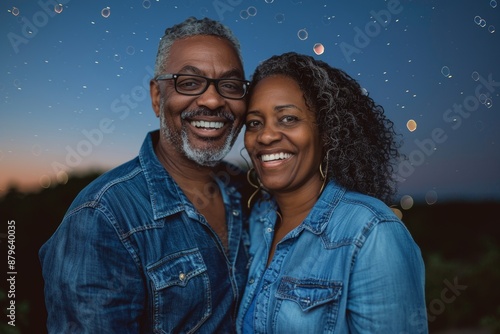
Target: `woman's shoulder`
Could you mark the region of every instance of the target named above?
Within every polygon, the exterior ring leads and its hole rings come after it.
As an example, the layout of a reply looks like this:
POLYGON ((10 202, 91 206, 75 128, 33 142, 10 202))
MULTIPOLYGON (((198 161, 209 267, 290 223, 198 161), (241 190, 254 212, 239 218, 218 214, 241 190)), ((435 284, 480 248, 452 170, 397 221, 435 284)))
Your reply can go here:
POLYGON ((378 225, 387 223, 401 225, 404 229, 404 225, 391 208, 383 202, 377 198, 356 192, 343 189, 338 190, 336 194, 325 200, 320 204, 322 213, 318 212, 317 217, 328 221, 328 234, 336 235, 340 235, 344 238, 357 238, 361 235, 366 233, 374 228, 378 225))

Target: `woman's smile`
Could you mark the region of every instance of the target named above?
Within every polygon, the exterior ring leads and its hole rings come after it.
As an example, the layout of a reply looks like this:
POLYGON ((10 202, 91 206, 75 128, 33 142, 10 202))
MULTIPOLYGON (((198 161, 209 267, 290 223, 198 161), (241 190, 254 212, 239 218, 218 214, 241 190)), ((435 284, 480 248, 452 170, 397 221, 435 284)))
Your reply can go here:
POLYGON ((246 118, 245 144, 257 173, 263 185, 271 192, 286 191, 314 182, 320 187, 319 166, 321 159, 321 147, 314 112, 309 109, 305 102, 299 86, 293 79, 279 75, 266 78, 259 82, 254 89, 250 102, 246 118))

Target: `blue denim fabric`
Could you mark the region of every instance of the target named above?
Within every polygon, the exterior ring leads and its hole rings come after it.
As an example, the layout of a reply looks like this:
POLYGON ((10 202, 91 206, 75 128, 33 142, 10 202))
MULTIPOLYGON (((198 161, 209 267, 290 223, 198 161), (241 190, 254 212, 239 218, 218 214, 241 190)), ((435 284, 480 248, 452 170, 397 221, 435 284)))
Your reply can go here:
POLYGON ((238 332, 247 333, 428 333, 424 292, 424 266, 420 251, 405 226, 386 205, 374 198, 348 191, 331 182, 326 187, 318 201, 302 224, 290 232, 277 246, 272 262, 266 269, 268 254, 273 236, 276 217, 276 204, 272 201, 262 201, 255 207, 250 220, 250 249, 251 263, 248 281, 237 320, 238 332), (253 304, 253 314, 246 314, 253 304), (252 321, 248 327, 248 316, 252 321))
POLYGON ((248 235, 243 229, 243 216, 240 192, 233 180, 238 171, 234 167, 224 163, 214 175, 222 193, 225 206, 229 246, 225 253, 220 239, 166 171, 155 156, 152 139, 158 136, 158 132, 148 134, 138 157, 104 174, 84 189, 74 201, 56 232, 41 248, 40 255, 45 283, 45 295, 48 314, 47 326, 50 333, 193 333, 234 333, 237 309, 247 277, 248 251, 248 235))

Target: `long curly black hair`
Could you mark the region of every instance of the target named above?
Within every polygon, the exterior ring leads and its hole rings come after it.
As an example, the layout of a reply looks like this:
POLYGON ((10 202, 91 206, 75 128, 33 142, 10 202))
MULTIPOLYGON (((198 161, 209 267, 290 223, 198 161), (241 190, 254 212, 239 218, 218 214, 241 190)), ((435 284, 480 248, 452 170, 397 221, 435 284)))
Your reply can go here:
POLYGON ((252 97, 253 89, 259 81, 269 76, 282 75, 289 77, 297 82, 303 94, 307 106, 316 113, 316 121, 323 144, 324 159, 322 164, 328 180, 332 179, 345 188, 375 197, 390 205, 396 192, 396 184, 392 176, 399 157, 400 143, 396 140, 397 136, 394 130, 394 124, 385 116, 383 107, 375 103, 354 79, 344 72, 310 56, 290 52, 278 56, 274 56, 259 64, 253 75, 248 98, 252 97))

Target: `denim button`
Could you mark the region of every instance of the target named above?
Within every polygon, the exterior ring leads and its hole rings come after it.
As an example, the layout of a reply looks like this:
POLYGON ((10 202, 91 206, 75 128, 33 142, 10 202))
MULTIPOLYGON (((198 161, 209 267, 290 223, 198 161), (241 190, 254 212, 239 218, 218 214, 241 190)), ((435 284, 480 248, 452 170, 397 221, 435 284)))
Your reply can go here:
POLYGON ((253 284, 255 282, 253 278, 249 280, 249 284, 253 284))
POLYGON ((179 275, 179 279, 180 281, 184 281, 186 277, 186 275, 185 274, 181 272, 179 275))
POLYGON ((270 233, 274 230, 272 228, 268 227, 267 230, 268 233, 270 233))
POLYGON ((232 213, 234 216, 238 216, 239 215, 239 211, 235 210, 233 210, 232 213))

